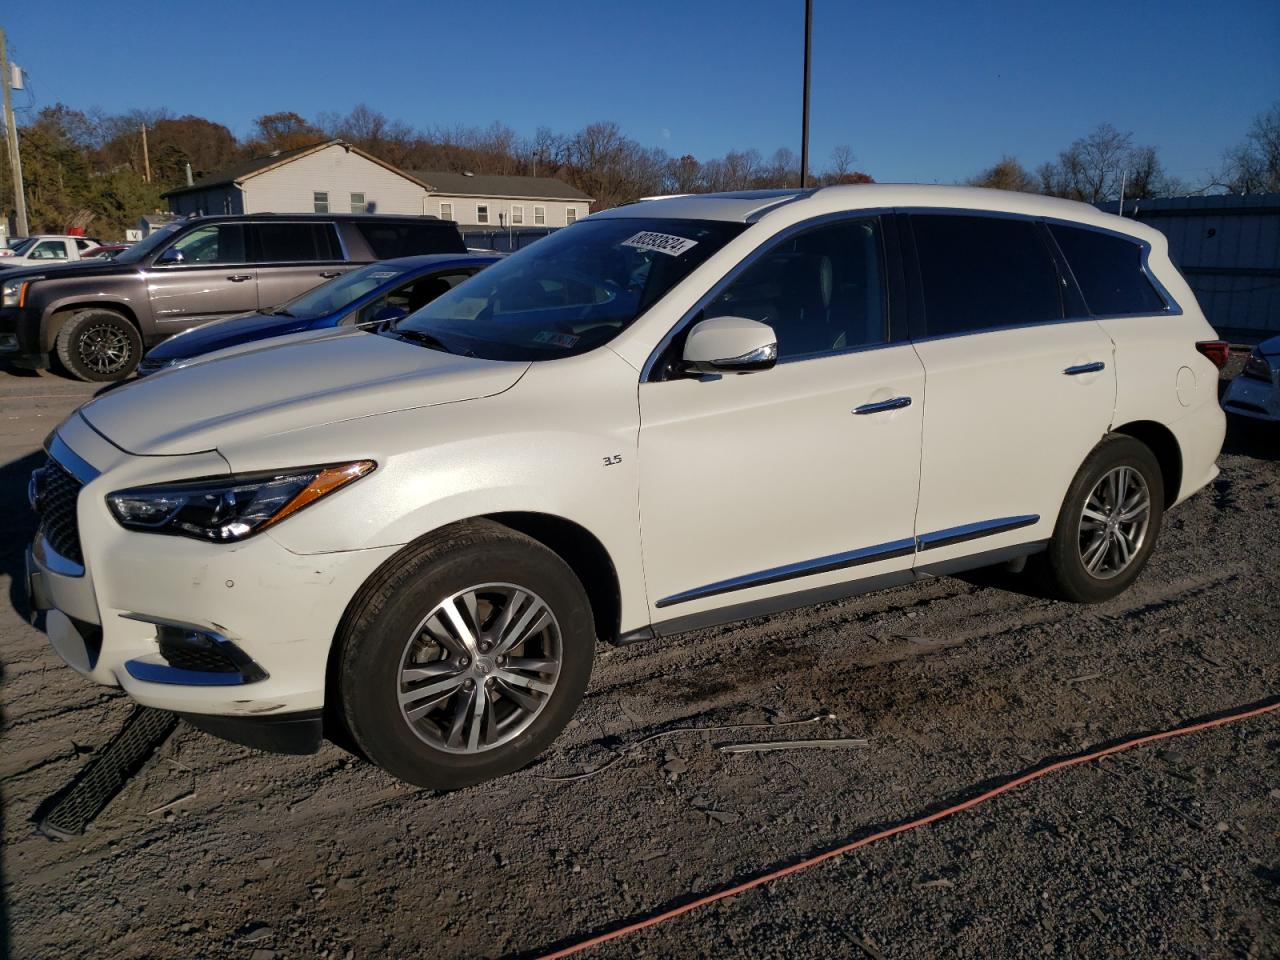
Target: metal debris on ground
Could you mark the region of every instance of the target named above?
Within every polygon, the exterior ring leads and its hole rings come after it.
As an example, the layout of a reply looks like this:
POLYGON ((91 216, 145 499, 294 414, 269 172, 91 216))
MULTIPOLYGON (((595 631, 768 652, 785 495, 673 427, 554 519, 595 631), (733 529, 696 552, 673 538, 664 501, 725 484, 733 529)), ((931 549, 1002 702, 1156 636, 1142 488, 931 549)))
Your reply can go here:
POLYGON ((48 809, 43 812, 37 811, 37 826, 42 833, 52 839, 66 840, 82 834, 86 828, 118 794, 174 729, 178 720, 174 713, 140 706, 132 713, 112 740, 100 750, 64 791, 47 801, 48 809))
POLYGON ((616 754, 600 766, 569 775, 561 776, 540 776, 545 782, 560 783, 574 782, 587 779, 610 768, 623 759, 634 754, 643 745, 658 739, 683 733, 714 732, 743 729, 779 728, 835 720, 835 715, 826 709, 812 716, 801 719, 789 721, 678 727, 655 733, 617 749, 616 754))
POLYGON ((813 749, 834 750, 867 747, 869 743, 867 739, 847 738, 815 739, 784 741, 746 742, 717 745, 717 749, 722 752, 729 753, 764 752, 801 749, 813 749))

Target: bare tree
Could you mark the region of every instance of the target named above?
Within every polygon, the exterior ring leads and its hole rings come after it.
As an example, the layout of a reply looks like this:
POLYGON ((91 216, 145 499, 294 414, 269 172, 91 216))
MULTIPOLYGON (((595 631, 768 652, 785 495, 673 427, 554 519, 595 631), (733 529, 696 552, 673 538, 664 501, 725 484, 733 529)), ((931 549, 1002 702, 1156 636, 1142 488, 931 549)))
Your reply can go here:
POLYGON ((1215 184, 1238 194, 1280 192, 1280 100, 1267 110, 1257 115, 1244 141, 1226 152, 1222 171, 1215 178, 1215 184))

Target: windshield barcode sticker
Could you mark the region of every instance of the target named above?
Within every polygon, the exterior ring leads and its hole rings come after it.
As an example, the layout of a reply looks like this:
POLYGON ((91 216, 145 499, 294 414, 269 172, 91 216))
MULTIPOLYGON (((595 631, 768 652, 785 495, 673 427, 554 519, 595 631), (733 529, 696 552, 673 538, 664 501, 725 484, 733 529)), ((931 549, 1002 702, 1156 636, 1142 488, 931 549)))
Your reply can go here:
POLYGON ((696 245, 697 241, 656 232, 645 231, 636 234, 627 240, 623 241, 621 245, 659 252, 672 256, 679 256, 696 245))

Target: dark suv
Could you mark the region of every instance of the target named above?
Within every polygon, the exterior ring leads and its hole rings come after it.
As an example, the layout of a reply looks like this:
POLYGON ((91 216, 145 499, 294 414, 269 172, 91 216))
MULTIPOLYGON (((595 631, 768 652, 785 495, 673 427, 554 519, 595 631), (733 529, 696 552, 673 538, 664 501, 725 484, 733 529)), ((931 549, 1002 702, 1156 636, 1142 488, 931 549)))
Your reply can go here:
POLYGON ((466 252, 456 224, 430 217, 363 215, 306 215, 264 214, 198 217, 174 222, 118 255, 114 261, 7 271, 0 275, 3 299, 0 308, 0 358, 24 367, 46 368, 53 354, 71 374, 88 381, 114 381, 133 373, 146 347, 207 321, 273 307, 358 265, 385 259, 421 254, 466 252))

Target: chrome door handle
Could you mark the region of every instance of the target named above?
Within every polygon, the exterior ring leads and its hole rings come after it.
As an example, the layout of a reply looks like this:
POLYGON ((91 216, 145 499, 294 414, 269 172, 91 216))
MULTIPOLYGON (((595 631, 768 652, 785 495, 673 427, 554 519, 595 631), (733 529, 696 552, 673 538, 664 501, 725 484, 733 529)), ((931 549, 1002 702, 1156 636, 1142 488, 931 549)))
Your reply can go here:
POLYGON ((323 278, 330 279, 338 277, 341 273, 337 271, 325 271, 318 274, 323 278))
POLYGON ((911 398, 907 396, 900 396, 888 400, 864 404, 855 408, 852 412, 859 415, 864 415, 904 408, 911 404, 911 398))
POLYGON ((1072 376, 1090 373, 1099 372, 1105 368, 1105 363, 1101 361, 1095 361, 1068 367, 1063 372, 1065 375, 1072 376))
POLYGON ((236 274, 234 275, 230 275, 226 278, 233 282, 242 282, 253 279, 253 274, 236 274))

